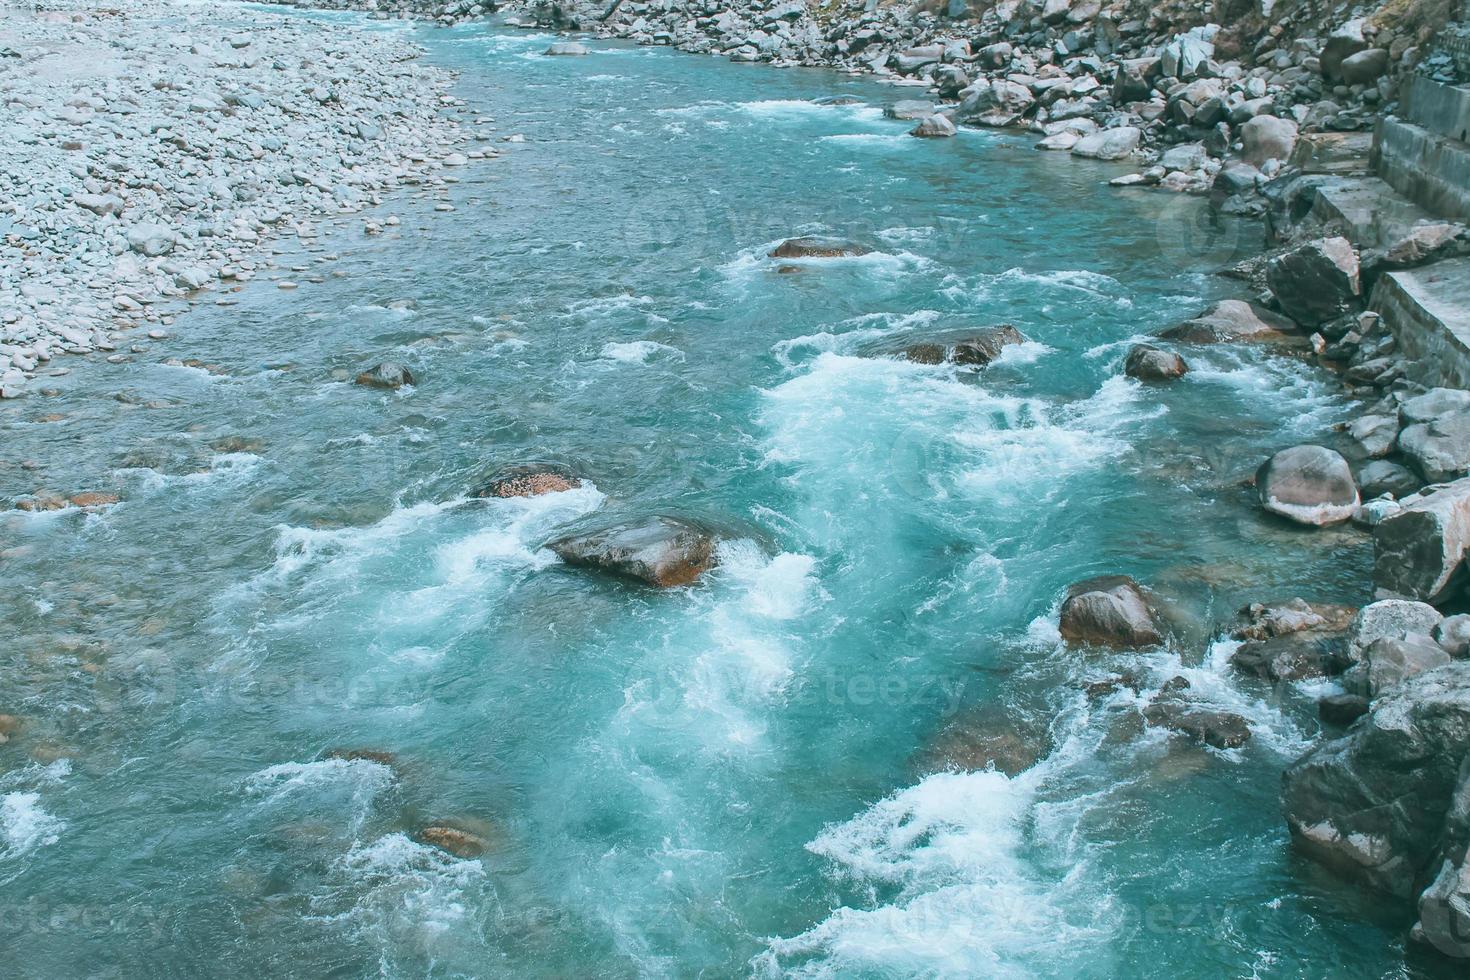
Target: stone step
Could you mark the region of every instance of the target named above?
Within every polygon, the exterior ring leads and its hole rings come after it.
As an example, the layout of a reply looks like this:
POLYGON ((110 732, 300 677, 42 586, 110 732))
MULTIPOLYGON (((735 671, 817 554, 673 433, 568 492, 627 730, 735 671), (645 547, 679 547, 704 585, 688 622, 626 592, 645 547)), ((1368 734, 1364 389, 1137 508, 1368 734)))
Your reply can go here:
POLYGON ((1300 169, 1306 174, 1364 174, 1371 171, 1370 161, 1372 134, 1365 132, 1324 132, 1304 134, 1299 138, 1288 161, 1289 165, 1300 169))
POLYGON ((1375 172, 1395 189, 1414 202, 1438 216, 1470 220, 1470 145, 1409 122, 1391 116, 1380 120, 1375 135, 1372 158, 1375 172))
POLYGON ((1397 340, 1400 351, 1418 366, 1413 379, 1432 386, 1470 388, 1470 258, 1458 258, 1413 269, 1385 273, 1379 279, 1372 296, 1371 308, 1382 315, 1397 340))
POLYGON ((1344 236, 1361 249, 1389 246, 1403 238, 1417 222, 1433 219, 1429 213, 1401 195, 1379 177, 1347 177, 1319 186, 1316 190, 1310 215, 1324 226, 1324 231, 1344 236))
POLYGON ((1406 121, 1461 142, 1470 142, 1470 87, 1443 84, 1423 76, 1414 75, 1406 82, 1401 98, 1401 114, 1406 121))

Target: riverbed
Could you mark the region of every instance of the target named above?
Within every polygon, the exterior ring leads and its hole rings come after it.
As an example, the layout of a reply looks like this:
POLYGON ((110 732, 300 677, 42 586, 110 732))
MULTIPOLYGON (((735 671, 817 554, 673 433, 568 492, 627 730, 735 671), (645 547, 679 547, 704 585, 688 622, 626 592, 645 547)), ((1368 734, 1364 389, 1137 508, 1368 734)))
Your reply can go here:
POLYGON ((0 405, 0 496, 105 489, 122 497, 114 507, 1 515, 0 709, 26 718, 25 732, 0 748, 0 953, 20 975, 565 976, 1404 976, 1403 922, 1291 854, 1277 799, 1280 772, 1317 734, 1312 688, 1268 686, 1232 675, 1222 625, 1250 600, 1366 601, 1371 547, 1360 530, 1295 531, 1259 513, 1243 480, 1275 449, 1324 439, 1353 409, 1334 378, 1307 361, 1243 345, 1190 349, 1188 376, 1164 388, 1121 376, 1130 344, 1243 289, 1214 272, 1260 246, 1258 225, 1210 222, 1199 199, 1106 187, 1124 168, 1036 152, 1027 137, 978 131, 928 142, 880 111, 903 90, 823 71, 786 71, 605 42, 584 57, 542 57, 553 36, 480 23, 444 29, 362 24, 405 32, 461 77, 455 92, 513 142, 493 165, 466 166, 447 198, 401 194, 375 211, 401 219, 369 236, 356 220, 281 253, 296 290, 259 277, 225 306, 204 305, 179 319, 169 338, 119 363, 73 357, 31 397, 0 405), (541 545, 585 517, 687 514, 723 529, 719 567, 694 587, 657 592, 563 566, 541 545), (1183 628, 1170 648, 1100 657, 1060 645, 1056 610, 1068 583, 1107 572, 1131 574, 1175 601, 1183 628), (1211 703, 1247 717, 1254 737, 1240 750, 1208 751, 1130 721, 1155 688, 1180 673, 1211 703), (1007 322, 1029 338, 984 371, 891 357, 904 344, 1007 322), (945 768, 953 732, 999 725, 1038 745, 1042 760, 1019 775, 945 768), (489 501, 465 498, 484 473, 533 458, 567 463, 588 482, 563 494, 489 501), (845 235, 873 247, 865 256, 791 261, 766 255, 793 234, 845 235), (424 826, 449 824, 485 840, 484 855, 461 858, 415 839, 424 826), (418 384, 388 393, 350 384, 355 372, 384 359, 408 365, 418 384), (1126 669, 1143 684, 1089 699, 1086 682, 1126 669))

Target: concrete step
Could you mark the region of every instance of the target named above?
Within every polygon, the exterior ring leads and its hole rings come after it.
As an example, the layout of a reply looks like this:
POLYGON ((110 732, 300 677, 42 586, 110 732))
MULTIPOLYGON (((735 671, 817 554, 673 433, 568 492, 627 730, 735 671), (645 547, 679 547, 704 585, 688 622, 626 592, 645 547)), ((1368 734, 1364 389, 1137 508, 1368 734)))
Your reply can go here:
POLYGON ((1392 187, 1409 199, 1437 216, 1470 220, 1470 145, 1395 117, 1387 117, 1379 121, 1375 134, 1372 158, 1375 172, 1392 187))
POLYGON ((1403 238, 1416 223, 1433 219, 1429 213, 1400 194, 1379 177, 1346 177, 1317 187, 1311 211, 1312 217, 1323 224, 1325 233, 1341 234, 1361 249, 1389 246, 1403 238))
POLYGON ((1441 135, 1462 142, 1470 142, 1470 87, 1446 85, 1418 75, 1412 75, 1406 83, 1401 95, 1401 116, 1407 121, 1441 135))
POLYGON ((1428 385, 1470 388, 1470 258, 1459 258, 1413 269, 1386 273, 1380 277, 1373 293, 1371 307, 1383 316, 1397 340, 1400 351, 1417 365, 1412 379, 1428 385))
POLYGON ((1372 134, 1365 132, 1326 132, 1304 134, 1299 138, 1288 161, 1289 165, 1309 174, 1363 174, 1371 171, 1370 161, 1372 134))

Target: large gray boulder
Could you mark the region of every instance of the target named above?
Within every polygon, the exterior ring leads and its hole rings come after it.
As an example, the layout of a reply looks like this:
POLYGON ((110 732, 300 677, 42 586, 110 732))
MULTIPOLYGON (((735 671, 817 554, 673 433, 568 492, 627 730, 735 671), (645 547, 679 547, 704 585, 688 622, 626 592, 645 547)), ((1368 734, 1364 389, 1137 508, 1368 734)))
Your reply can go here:
POLYGON ((1393 594, 1427 602, 1438 601, 1444 597, 1461 568, 1466 552, 1470 547, 1470 477, 1444 485, 1431 487, 1403 499, 1399 510, 1374 526, 1375 559, 1373 580, 1376 587, 1393 594))
POLYGON ((715 538, 710 531, 692 522, 674 517, 656 516, 585 533, 571 535, 549 542, 546 547, 569 565, 590 567, 664 588, 690 584, 715 564, 715 538))
POLYGON ((1137 582, 1126 576, 1105 576, 1077 583, 1070 587, 1062 606, 1059 627, 1062 637, 1069 643, 1130 649, 1153 646, 1163 643, 1163 632, 1159 626, 1150 596, 1137 582))
POLYGON ((1400 639, 1412 635, 1429 634, 1442 621, 1442 616, 1434 607, 1422 602, 1398 599, 1387 599, 1377 601, 1359 610, 1353 620, 1348 634, 1347 656, 1354 663, 1361 663, 1366 657, 1368 648, 1382 639, 1400 639))
POLYGON ((1241 137, 1243 146, 1242 157, 1247 163, 1257 168, 1263 167, 1268 160, 1274 159, 1284 162, 1290 157, 1298 138, 1298 128, 1296 122, 1271 115, 1256 115, 1241 125, 1241 137))
POLYGON ((1321 446, 1303 445, 1280 451, 1261 465, 1256 474, 1256 486, 1261 505, 1267 511, 1305 525, 1324 526, 1349 520, 1356 514, 1359 504, 1359 495, 1349 466, 1340 454, 1321 446))
POLYGON ((1100 131, 1082 137, 1071 149, 1071 153, 1076 156, 1105 160, 1119 160, 1132 154, 1139 146, 1142 134, 1138 127, 1124 126, 1100 131))
POLYGON ((1430 483, 1441 483, 1451 481, 1470 473, 1470 410, 1460 409, 1428 420, 1407 425, 1398 436, 1398 448, 1430 483))
POLYGON ((1339 67, 1339 74, 1344 83, 1350 85, 1356 84, 1371 85, 1387 72, 1390 59, 1388 50, 1381 48, 1369 48, 1344 58, 1339 67))
POLYGON ((1462 763, 1470 752, 1470 662, 1457 661, 1411 678, 1386 692, 1343 738, 1324 740, 1283 772, 1282 802, 1287 823, 1295 844, 1312 858, 1371 887, 1405 899, 1416 898, 1427 882, 1442 873, 1444 829, 1456 798, 1462 763))
POLYGON ((901 100, 884 107, 884 115, 889 118, 901 120, 920 120, 933 115, 936 110, 936 105, 926 100, 901 100))
POLYGON ((1285 313, 1300 324, 1315 327, 1350 310, 1360 291, 1359 261, 1356 251, 1346 238, 1334 237, 1307 242, 1270 260, 1266 268, 1267 285, 1285 313))
POLYGON ((1287 341, 1297 326, 1289 320, 1253 304, 1239 300, 1222 300, 1198 315, 1160 333, 1162 339, 1195 344, 1246 342, 1278 343, 1287 341))
POLYGON ((591 54, 590 48, 583 43, 572 41, 560 41, 552 43, 543 53, 548 56, 582 56, 591 54))
POLYGON ((1344 688, 1372 700, 1405 680, 1449 663, 1452 659, 1447 651, 1429 636, 1421 633, 1411 633, 1398 638, 1380 638, 1371 643, 1363 653, 1362 660, 1344 675, 1342 681, 1344 688))
POLYGON ((944 115, 931 115, 921 120, 917 126, 910 131, 909 135, 921 138, 945 138, 957 135, 957 129, 954 123, 944 115))
POLYGON ((1462 764, 1446 816, 1443 839, 1439 849, 1437 869, 1430 867, 1435 876, 1421 894, 1418 903, 1419 920, 1414 929, 1415 935, 1445 955, 1459 959, 1470 958, 1470 852, 1470 793, 1470 754, 1462 764))
POLYGON ((871 249, 863 244, 840 238, 824 236, 803 236, 783 241, 767 255, 774 258, 808 258, 858 256, 870 253, 871 249))

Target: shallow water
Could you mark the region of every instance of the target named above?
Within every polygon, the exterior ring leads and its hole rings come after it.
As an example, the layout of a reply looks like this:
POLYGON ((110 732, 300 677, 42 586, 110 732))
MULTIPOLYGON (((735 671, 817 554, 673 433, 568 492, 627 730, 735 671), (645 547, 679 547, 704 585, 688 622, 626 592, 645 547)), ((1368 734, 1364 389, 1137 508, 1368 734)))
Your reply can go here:
POLYGON ((920 143, 876 107, 902 93, 860 80, 600 43, 590 58, 540 58, 550 37, 477 26, 414 32, 436 60, 463 70, 459 94, 505 133, 526 134, 501 160, 460 170, 445 214, 424 194, 384 205, 404 223, 367 238, 357 217, 281 263, 327 276, 289 293, 257 280, 229 307, 204 306, 128 364, 71 361, 53 396, 0 405, 0 494, 116 487, 124 502, 104 512, 0 516, 4 571, 0 707, 31 722, 0 754, 0 954, 14 976, 727 976, 1406 976, 1403 921, 1292 857, 1276 800, 1280 769, 1316 734, 1310 693, 1233 678, 1211 625, 1254 598, 1366 599, 1370 546, 1356 530, 1299 533, 1259 516, 1240 482, 1269 450, 1330 435, 1350 409, 1331 379, 1306 363, 1245 348, 1192 351, 1193 374, 1165 389, 1119 377, 1128 343, 1237 288, 1210 273, 1257 243, 1259 228, 1205 223, 1195 200, 1108 190, 1115 167, 1033 152, 1028 138, 980 132, 920 143), (563 567, 540 545, 584 515, 691 513, 728 529, 720 568, 696 588, 656 594, 563 567), (1091 659, 1057 646, 1055 608, 1068 582, 1110 571, 1135 574, 1176 599, 1187 625, 1177 649, 1091 659), (1127 726, 1133 693, 1089 703, 1082 683, 1129 665, 1156 685, 1181 671, 1214 702, 1247 715, 1257 736, 1238 752, 1203 752, 1127 726), (1050 754, 1024 774, 924 772, 947 725, 996 715, 1044 730, 1050 754), (1006 321, 1032 339, 982 374, 873 356, 909 339, 1006 321), (476 476, 528 457, 572 461, 592 485, 532 500, 464 501, 476 476), (781 265, 764 253, 797 232, 848 234, 874 244, 872 256, 781 265), (411 839, 435 821, 473 829, 492 843, 482 860, 461 860, 411 839), (388 356, 408 364, 421 384, 389 395, 332 379, 388 356), (325 757, 341 747, 391 752, 395 764, 325 757), (220 373, 160 364, 166 356, 201 358, 220 373), (837 93, 863 104, 817 106, 837 93))

